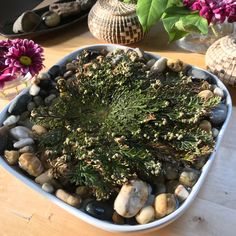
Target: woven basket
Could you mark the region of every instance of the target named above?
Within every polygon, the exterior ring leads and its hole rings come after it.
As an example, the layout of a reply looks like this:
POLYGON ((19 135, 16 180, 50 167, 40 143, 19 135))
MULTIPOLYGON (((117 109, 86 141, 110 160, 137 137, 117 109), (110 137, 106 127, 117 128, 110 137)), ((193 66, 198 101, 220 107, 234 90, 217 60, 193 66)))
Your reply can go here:
POLYGON ((136 4, 127 4, 123 3, 118 0, 98 0, 95 4, 90 11, 88 18, 88 25, 91 33, 97 38, 101 40, 105 41, 109 43, 122 44, 124 45, 134 43, 140 40, 144 37, 144 33, 140 24, 138 18, 136 14, 136 4))
POLYGON ((235 86, 236 84, 236 36, 230 35, 220 39, 210 46, 206 53, 205 62, 206 60, 207 69, 218 76, 224 83, 235 86))

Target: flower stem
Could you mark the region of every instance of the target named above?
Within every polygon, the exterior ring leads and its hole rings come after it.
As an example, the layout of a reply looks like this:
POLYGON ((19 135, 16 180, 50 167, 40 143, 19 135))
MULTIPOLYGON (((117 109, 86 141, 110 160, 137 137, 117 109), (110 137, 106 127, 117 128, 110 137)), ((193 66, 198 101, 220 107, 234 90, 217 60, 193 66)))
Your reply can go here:
POLYGON ((210 27, 215 37, 217 38, 219 35, 215 28, 213 24, 210 24, 210 27))

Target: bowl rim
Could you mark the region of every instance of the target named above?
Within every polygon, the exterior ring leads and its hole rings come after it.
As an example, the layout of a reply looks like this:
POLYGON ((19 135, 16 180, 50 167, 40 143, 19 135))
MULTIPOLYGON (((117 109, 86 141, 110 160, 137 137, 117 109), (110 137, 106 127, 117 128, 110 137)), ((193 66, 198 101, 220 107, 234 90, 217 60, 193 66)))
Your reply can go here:
MULTIPOLYGON (((232 111, 232 102, 231 97, 228 90, 223 83, 218 77, 207 71, 198 67, 190 65, 195 69, 202 71, 208 74, 215 81, 217 86, 224 90, 226 100, 227 112, 227 116, 225 121, 221 128, 218 136, 216 139, 216 143, 214 149, 209 158, 201 170, 201 174, 198 180, 192 189, 188 198, 172 213, 160 219, 154 221, 147 224, 139 225, 118 225, 105 221, 97 219, 91 216, 79 209, 71 206, 65 203, 59 199, 53 194, 47 193, 43 191, 40 185, 36 183, 31 179, 22 174, 15 168, 7 164, 7 163, 1 155, 0 158, 0 165, 11 174, 31 188, 45 197, 55 204, 59 206, 68 212, 89 224, 101 229, 111 232, 124 233, 133 233, 156 230, 161 228, 172 222, 182 215, 189 207, 196 197, 203 184, 212 165, 216 157, 216 153, 218 150, 222 141, 223 135, 229 122, 232 111)), ((129 49, 134 50, 134 48, 129 47, 120 45, 112 44, 97 44, 93 45, 88 45, 81 47, 65 56, 54 65, 63 65, 70 59, 74 59, 83 49, 98 51, 96 50, 106 49, 109 51, 116 49, 129 49)), ((8 104, 0 113, 0 125, 6 118, 7 112, 10 105, 13 102, 20 96, 24 93, 26 93, 30 88, 25 89, 8 104)), ((153 53, 145 52, 148 55, 155 59, 160 59, 161 57, 153 53)))

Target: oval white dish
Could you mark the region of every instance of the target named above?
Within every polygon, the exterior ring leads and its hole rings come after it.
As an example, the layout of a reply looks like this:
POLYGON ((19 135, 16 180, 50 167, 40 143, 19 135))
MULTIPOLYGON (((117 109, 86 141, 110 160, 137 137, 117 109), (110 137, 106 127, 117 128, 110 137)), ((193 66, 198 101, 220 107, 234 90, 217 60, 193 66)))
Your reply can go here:
MULTIPOLYGON (((105 221, 99 220, 85 213, 78 209, 66 204, 53 195, 45 192, 41 188, 41 186, 37 184, 32 180, 23 175, 16 167, 9 166, 5 161, 4 158, 0 157, 0 165, 14 176, 19 179, 25 184, 44 196, 50 201, 56 204, 65 210, 69 212, 80 219, 94 226, 102 229, 108 231, 113 232, 136 233, 142 231, 154 230, 159 229, 172 222, 184 213, 188 208, 195 198, 204 182, 211 166, 213 162, 216 157, 216 153, 219 148, 224 133, 229 122, 229 120, 232 110, 232 103, 230 95, 228 91, 224 85, 217 77, 210 73, 196 67, 192 67, 201 70, 208 74, 214 81, 218 87, 220 87, 224 91, 226 98, 226 103, 228 110, 226 119, 216 140, 216 144, 214 150, 210 156, 208 160, 202 169, 202 172, 197 182, 194 186, 189 196, 185 201, 179 208, 169 215, 163 218, 147 224, 141 225, 116 225, 105 221)), ((86 46, 75 51, 69 54, 59 61, 56 65, 64 65, 68 60, 76 57, 82 50, 86 49, 93 50, 97 51, 105 48, 109 51, 113 50, 117 48, 122 48, 124 49, 128 47, 118 45, 104 44, 96 45, 86 46)), ((6 118, 9 105, 1 111, 0 116, 0 126, 6 118)), ((152 57, 157 59, 160 57, 155 55, 147 53, 152 57)), ((27 91, 26 89, 23 93, 27 91)))

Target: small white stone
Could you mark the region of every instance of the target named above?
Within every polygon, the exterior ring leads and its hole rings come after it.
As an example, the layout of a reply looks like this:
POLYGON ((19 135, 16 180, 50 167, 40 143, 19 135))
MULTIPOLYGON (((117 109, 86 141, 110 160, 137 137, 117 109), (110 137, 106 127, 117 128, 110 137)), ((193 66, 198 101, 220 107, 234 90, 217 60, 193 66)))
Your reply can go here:
POLYGON ((218 135, 219 134, 219 130, 216 128, 212 128, 212 134, 215 139, 218 135))
POLYGON ((15 142, 13 146, 14 146, 14 148, 20 149, 20 148, 34 144, 34 140, 31 138, 24 138, 26 139, 22 139, 19 141, 15 142))
POLYGON ((52 185, 48 183, 44 183, 42 186, 42 188, 45 192, 52 193, 54 192, 54 189, 52 185))
POLYGON ((146 64, 148 68, 150 68, 155 64, 156 60, 155 59, 151 59, 146 63, 148 64, 146 64))
POLYGON ((11 129, 10 128, 10 133, 12 137, 18 140, 28 138, 30 137, 30 134, 31 130, 23 126, 17 126, 15 127, 11 129))
POLYGON ((34 84, 32 84, 29 90, 29 94, 33 96, 39 95, 38 94, 40 91, 40 87, 38 85, 34 84))
POLYGON ((155 218, 155 211, 153 207, 151 206, 147 206, 143 208, 142 208, 138 214, 137 214, 135 218, 136 218, 136 221, 140 224, 146 224, 154 220, 155 218))
POLYGON ((166 69, 167 65, 167 58, 163 58, 165 57, 161 58, 155 62, 155 64, 151 67, 151 71, 160 72, 162 72, 166 69))
POLYGON ((182 202, 188 198, 189 194, 189 193, 183 185, 178 185, 176 189, 175 190, 175 194, 179 201, 182 202))
POLYGON ((224 92, 221 88, 217 87, 216 87, 213 92, 214 94, 222 98, 224 97, 224 92))
POLYGON ((19 114, 18 116, 12 115, 10 115, 3 123, 3 125, 8 126, 9 126, 18 122, 20 118, 19 114))

